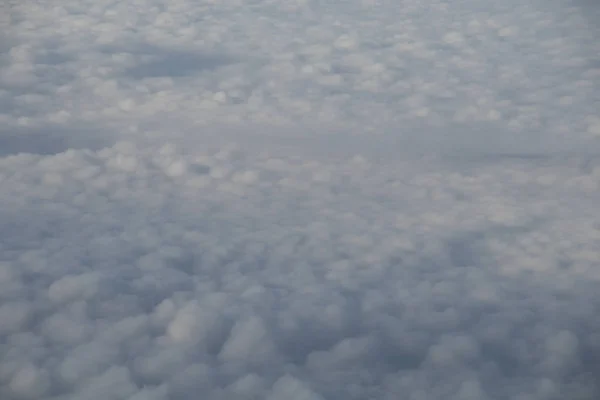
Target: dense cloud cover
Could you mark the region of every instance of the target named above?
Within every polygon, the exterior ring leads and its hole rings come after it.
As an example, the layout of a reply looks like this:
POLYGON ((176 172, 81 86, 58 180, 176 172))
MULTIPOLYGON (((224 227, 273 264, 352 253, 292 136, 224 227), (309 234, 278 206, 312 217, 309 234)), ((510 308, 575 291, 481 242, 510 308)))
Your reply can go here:
POLYGON ((14 3, 0 22, 6 38, 0 63, 0 399, 68 400, 339 400, 343 399, 472 400, 597 400, 600 396, 600 155, 596 150, 600 127, 600 44, 593 6, 537 0, 532 2, 308 1, 94 1, 14 3))
POLYGON ((2 228, 0 276, 1 393, 3 398, 153 399, 232 398, 308 399, 377 398, 535 399, 568 398, 591 399, 598 394, 600 343, 598 249, 600 245, 600 224, 594 210, 599 199, 600 161, 588 161, 585 173, 579 160, 505 162, 460 173, 447 164, 415 170, 415 163, 377 163, 358 157, 332 163, 281 158, 266 154, 255 157, 227 147, 216 153, 188 154, 173 147, 140 149, 131 143, 122 142, 98 152, 72 150, 53 156, 14 155, 0 161, 2 228))

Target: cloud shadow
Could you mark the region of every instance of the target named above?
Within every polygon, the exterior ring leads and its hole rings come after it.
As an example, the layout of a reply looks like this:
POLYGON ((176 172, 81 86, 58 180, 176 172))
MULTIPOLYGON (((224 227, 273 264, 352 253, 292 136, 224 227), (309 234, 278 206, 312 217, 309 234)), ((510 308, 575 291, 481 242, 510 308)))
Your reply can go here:
POLYGON ((129 69, 126 73, 129 77, 136 79, 167 77, 183 77, 190 76, 199 72, 214 70, 234 62, 233 58, 223 54, 207 52, 194 52, 174 50, 155 49, 155 52, 149 53, 153 59, 147 62, 143 62, 129 69))
POLYGON ((106 132, 99 129, 79 126, 68 127, 56 125, 53 125, 41 127, 0 127, 0 157, 22 153, 36 154, 41 155, 52 155, 61 153, 69 149, 86 149, 97 150, 110 145, 112 142, 112 136, 106 132))

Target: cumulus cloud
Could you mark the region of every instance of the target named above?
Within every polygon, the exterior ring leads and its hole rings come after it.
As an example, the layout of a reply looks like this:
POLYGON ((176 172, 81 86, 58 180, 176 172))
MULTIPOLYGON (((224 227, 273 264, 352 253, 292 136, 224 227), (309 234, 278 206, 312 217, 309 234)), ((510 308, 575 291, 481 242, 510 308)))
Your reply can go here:
POLYGON ((224 150, 198 152, 121 143, 98 152, 82 150, 44 157, 14 156, 0 160, 5 189, 0 196, 4 211, 11 209, 12 218, 1 220, 19 230, 3 229, 2 300, 0 311, 3 363, 0 373, 4 398, 39 398, 190 399, 200 394, 208 398, 270 399, 391 398, 402 392, 411 398, 551 398, 576 390, 584 400, 597 395, 598 326, 594 318, 598 306, 594 250, 599 245, 598 223, 585 212, 596 204, 582 178, 597 180, 593 167, 583 171, 573 161, 504 163, 456 169, 452 160, 415 169, 415 160, 378 163, 363 159, 301 161, 269 155, 224 156, 224 150), (175 178, 165 166, 176 162, 189 166, 175 178), (135 167, 115 168, 126 157, 136 159, 135 167), (49 173, 60 174, 61 180, 38 179, 49 173), (553 174, 552 187, 537 178, 553 174), (206 180, 202 187, 189 184, 198 176, 206 180), (507 208, 520 217, 506 219, 507 208), (35 203, 41 212, 29 212, 35 203))
POLYGON ((432 4, 424 9, 419 2, 252 2, 181 1, 164 4, 143 0, 135 3, 98 0, 14 4, 6 21, 11 33, 0 47, 6 56, 0 61, 0 399, 226 400, 449 399, 594 400, 600 397, 599 213, 600 163, 597 153, 598 43, 585 28, 585 9, 543 2, 432 4))

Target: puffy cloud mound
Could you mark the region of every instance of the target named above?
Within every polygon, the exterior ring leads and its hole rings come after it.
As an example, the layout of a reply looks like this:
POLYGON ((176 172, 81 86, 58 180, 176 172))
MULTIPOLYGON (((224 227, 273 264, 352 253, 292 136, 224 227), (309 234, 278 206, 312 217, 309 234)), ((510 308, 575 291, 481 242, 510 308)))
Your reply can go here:
POLYGON ((0 10, 0 400, 600 400, 600 146, 600 75, 597 7, 591 1, 253 0, 114 0, 4 1, 0 10))
POLYGON ((235 399, 483 399, 595 399, 600 393, 598 382, 600 347, 598 249, 600 245, 600 222, 594 210, 599 197, 588 186, 599 183, 598 166, 581 169, 578 160, 501 162, 458 169, 442 159, 419 167, 417 161, 379 162, 362 158, 310 161, 222 149, 200 153, 168 145, 161 148, 122 142, 100 151, 74 150, 47 156, 18 155, 0 159, 0 218, 2 237, 0 244, 0 396, 4 399, 235 399))

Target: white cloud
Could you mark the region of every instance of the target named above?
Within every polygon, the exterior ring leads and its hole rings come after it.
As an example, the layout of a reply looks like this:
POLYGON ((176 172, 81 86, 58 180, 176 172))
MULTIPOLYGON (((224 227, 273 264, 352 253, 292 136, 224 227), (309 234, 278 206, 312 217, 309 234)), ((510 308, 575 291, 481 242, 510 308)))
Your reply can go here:
POLYGON ((9 386, 12 392, 22 398, 34 399, 39 398, 45 395, 45 393, 49 386, 49 378, 47 372, 36 367, 36 366, 29 364, 19 369, 14 375, 10 382, 9 386))
POLYGON ((75 396, 82 399, 89 400, 94 400, 107 399, 114 400, 126 398, 134 395, 139 390, 131 380, 131 377, 128 368, 114 366, 109 368, 104 372, 90 379, 85 383, 81 385, 75 396))
POLYGON ((15 301, 13 302, 6 302, 0 306, 0 331, 4 333, 17 332, 24 328, 30 316, 31 312, 30 305, 22 301, 15 301))
POLYGON ((267 398, 269 400, 291 399, 296 400, 320 400, 323 398, 315 393, 301 381, 289 375, 285 375, 275 382, 271 391, 267 398))
POLYGON ((600 354, 598 303, 600 224, 597 210, 600 165, 597 154, 597 42, 590 37, 586 6, 567 7, 542 1, 437 3, 425 8, 418 2, 244 2, 177 1, 162 6, 154 2, 68 1, 57 4, 15 3, 8 21, 11 35, 0 47, 5 55, 0 68, 0 399, 244 400, 249 399, 444 399, 595 400, 600 394, 597 377, 600 354))
POLYGON ((387 398, 400 390, 410 398, 483 398, 527 396, 538 398, 575 389, 582 393, 596 394, 589 362, 597 350, 593 284, 598 280, 593 252, 600 237, 592 211, 597 203, 577 180, 595 174, 595 163, 579 168, 584 159, 544 161, 531 160, 464 163, 447 160, 370 161, 363 157, 310 160, 248 153, 230 148, 199 152, 193 148, 147 146, 122 143, 98 152, 80 150, 44 157, 15 156, 2 159, 2 172, 8 185, 0 195, 5 227, 13 226, 3 241, 2 286, 0 312, 5 364, 0 372, 2 395, 10 399, 46 396, 94 398, 190 398, 200 393, 209 398, 387 398), (175 159, 188 166, 176 180, 165 175, 163 168, 175 159), (219 171, 200 190, 189 186, 189 179, 219 171), (110 168, 123 156, 137 160, 135 168, 110 168), (51 172, 61 176, 60 192, 42 178, 51 172), (35 213, 27 212, 33 204, 44 204, 35 213), (227 183, 234 191, 218 190, 227 183), (563 207, 565 200, 578 207, 563 207), (551 185, 542 177, 553 176, 551 185))
POLYGON ((70 301, 82 298, 86 298, 93 297, 97 290, 99 282, 98 275, 95 273, 86 273, 79 275, 68 275, 60 278, 51 284, 48 290, 48 296, 51 301, 59 303, 70 301))
POLYGON ((274 347, 270 338, 267 330, 260 318, 256 317, 251 317, 246 320, 237 322, 232 329, 229 337, 224 344, 219 354, 219 358, 225 362, 239 360, 250 364, 267 360, 273 357, 274 347))
POLYGON ((177 343, 187 343, 196 346, 204 346, 210 338, 211 334, 216 334, 215 329, 219 324, 221 320, 219 310, 203 307, 196 301, 192 301, 177 311, 176 315, 167 327, 167 334, 170 339, 177 343))

